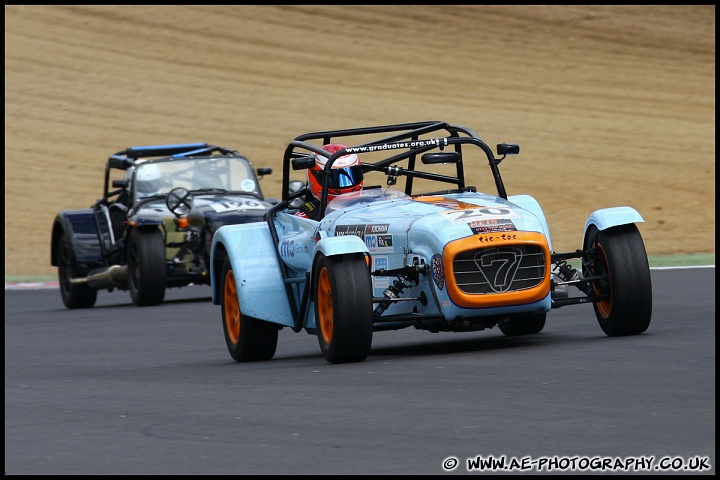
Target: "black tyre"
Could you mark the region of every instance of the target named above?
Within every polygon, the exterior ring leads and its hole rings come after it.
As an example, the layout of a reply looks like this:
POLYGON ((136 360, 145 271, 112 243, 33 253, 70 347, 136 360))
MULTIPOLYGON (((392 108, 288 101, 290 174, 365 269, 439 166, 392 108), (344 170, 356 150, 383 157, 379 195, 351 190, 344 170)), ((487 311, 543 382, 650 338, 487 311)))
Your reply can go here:
POLYGON ((588 230, 586 251, 590 252, 587 264, 583 268, 583 275, 605 275, 605 280, 594 282, 590 285, 597 294, 606 296, 606 298, 593 304, 597 319, 603 332, 609 336, 637 335, 646 331, 650 324, 652 312, 652 295, 651 278, 647 256, 643 241, 635 224, 614 227, 601 231, 593 226, 588 230))
POLYGON ((357 254, 326 257, 320 254, 314 273, 314 291, 315 317, 320 348, 325 359, 332 364, 358 362, 365 360, 369 354, 371 348, 373 329, 372 287, 369 267, 363 254, 357 254))
POLYGON ((58 276, 61 296, 64 304, 68 309, 85 308, 89 308, 95 306, 97 295, 97 291, 90 288, 85 284, 73 284, 71 281, 73 277, 73 266, 75 261, 69 241, 64 233, 62 234, 57 244, 58 276))
POLYGON ((128 285, 133 302, 138 306, 149 306, 158 305, 163 302, 166 288, 166 261, 165 242, 160 229, 136 229, 131 230, 129 237, 127 254, 128 262, 128 285))
POLYGON ((234 275, 229 260, 225 259, 222 270, 221 305, 223 329, 227 347, 232 358, 237 362, 260 361, 271 359, 275 354, 278 336, 279 326, 270 322, 260 320, 242 314, 234 275))
POLYGON ((546 322, 546 313, 541 313, 539 314, 533 314, 514 317, 506 320, 498 325, 502 333, 507 336, 516 336, 521 335, 536 334, 542 331, 546 322))

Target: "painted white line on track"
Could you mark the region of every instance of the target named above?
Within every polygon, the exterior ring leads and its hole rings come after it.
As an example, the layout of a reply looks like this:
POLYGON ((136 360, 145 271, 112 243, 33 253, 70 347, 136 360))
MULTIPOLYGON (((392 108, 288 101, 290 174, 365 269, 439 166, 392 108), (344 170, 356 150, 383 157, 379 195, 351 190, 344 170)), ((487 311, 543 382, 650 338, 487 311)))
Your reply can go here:
POLYGON ((649 269, 654 270, 659 270, 680 269, 684 269, 705 268, 715 268, 715 265, 703 265, 699 266, 678 266, 656 267, 652 267, 649 269))
POLYGON ((57 281, 54 282, 5 282, 5 290, 21 290, 44 289, 56 289, 60 287, 57 281))
MULTIPOLYGON (((5 282, 5 290, 22 290, 45 289, 58 289, 59 285, 57 281, 53 281, 49 282, 5 282)), ((650 267, 650 270, 659 270, 682 269, 711 268, 715 268, 715 265, 702 265, 698 266, 678 266, 656 267, 650 267)))

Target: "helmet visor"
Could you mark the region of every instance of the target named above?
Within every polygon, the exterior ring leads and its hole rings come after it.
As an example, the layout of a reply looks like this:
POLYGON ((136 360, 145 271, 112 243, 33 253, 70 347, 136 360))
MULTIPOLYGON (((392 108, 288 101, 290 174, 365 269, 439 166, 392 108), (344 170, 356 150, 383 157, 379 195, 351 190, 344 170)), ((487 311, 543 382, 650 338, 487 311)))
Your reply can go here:
POLYGON ((137 189, 138 193, 143 194, 151 194, 159 191, 163 188, 163 183, 161 179, 156 179, 158 180, 140 181, 137 182, 137 189))
MULTIPOLYGON (((329 171, 328 188, 333 189, 353 187, 361 184, 363 180, 363 173, 362 168, 359 164, 354 166, 339 168, 334 168, 329 171)), ((322 178, 325 170, 313 170, 312 172, 318 182, 322 185, 322 178)))

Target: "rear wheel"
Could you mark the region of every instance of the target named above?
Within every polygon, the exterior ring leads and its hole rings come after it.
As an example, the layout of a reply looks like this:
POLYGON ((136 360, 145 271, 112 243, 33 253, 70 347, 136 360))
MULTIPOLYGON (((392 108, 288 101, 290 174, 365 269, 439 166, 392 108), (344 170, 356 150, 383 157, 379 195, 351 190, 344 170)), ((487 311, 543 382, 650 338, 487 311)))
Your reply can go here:
POLYGON ((95 306, 97 295, 97 291, 90 288, 85 284, 72 284, 74 258, 70 243, 65 234, 62 234, 57 245, 58 273, 58 277, 61 295, 64 304, 68 309, 83 308, 89 308, 95 306))
POLYGON ((373 329, 372 287, 369 267, 363 254, 356 254, 327 257, 321 254, 316 265, 314 276, 314 293, 315 315, 319 344, 324 358, 331 363, 342 363, 359 362, 365 360, 369 354, 371 348, 373 329))
POLYGON ((136 228, 131 231, 128 242, 128 284, 133 302, 138 306, 149 306, 158 305, 163 302, 166 288, 166 263, 165 242, 160 229, 145 230, 136 228))
POLYGON ((652 296, 651 279, 646 251, 640 234, 635 224, 628 224, 600 231, 592 225, 588 231, 586 250, 590 252, 587 264, 583 268, 583 275, 604 276, 603 280, 593 282, 591 286, 595 293, 605 298, 593 304, 597 319, 603 332, 609 336, 637 335, 646 331, 650 324, 652 311, 652 296))
POLYGON ((542 331, 546 322, 546 313, 536 314, 524 315, 511 318, 498 325, 502 333, 507 336, 514 336, 532 334, 536 334, 542 331))
POLYGON ((279 328, 276 324, 251 317, 242 314, 234 274, 230 262, 226 259, 223 264, 222 275, 221 305, 223 329, 227 347, 232 358, 238 362, 259 361, 272 359, 276 350, 279 328))

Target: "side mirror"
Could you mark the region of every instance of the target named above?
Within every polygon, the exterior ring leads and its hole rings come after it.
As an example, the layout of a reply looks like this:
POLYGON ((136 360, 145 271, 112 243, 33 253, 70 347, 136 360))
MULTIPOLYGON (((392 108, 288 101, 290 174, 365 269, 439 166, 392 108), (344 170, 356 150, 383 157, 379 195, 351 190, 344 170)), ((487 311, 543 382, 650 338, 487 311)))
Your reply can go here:
POLYGON ((315 156, 303 156, 301 157, 293 158, 291 161, 293 170, 302 170, 310 168, 315 164, 315 156))
POLYGON ((126 188, 129 186, 129 182, 126 180, 113 180, 112 183, 112 187, 115 188, 126 188))
POLYGON ((265 175, 268 175, 272 173, 272 168, 268 167, 260 167, 258 168, 257 169, 257 174, 261 177, 265 175))
POLYGON ((288 188, 289 194, 293 195, 292 194, 300 191, 304 189, 306 186, 305 182, 304 182, 300 180, 294 180, 289 182, 288 188))
POLYGON ((421 160, 423 164, 438 164, 453 163, 458 164, 461 160, 461 154, 458 152, 436 152, 434 153, 427 153, 421 156, 421 160))
POLYGON ((305 202, 302 193, 306 187, 306 183, 302 181, 298 180, 289 181, 288 190, 290 200, 289 207, 295 209, 300 208, 305 202))
POLYGON ((497 145, 497 151, 498 155, 503 155, 501 156, 510 155, 515 155, 519 153, 519 145, 517 144, 502 143, 497 145))

